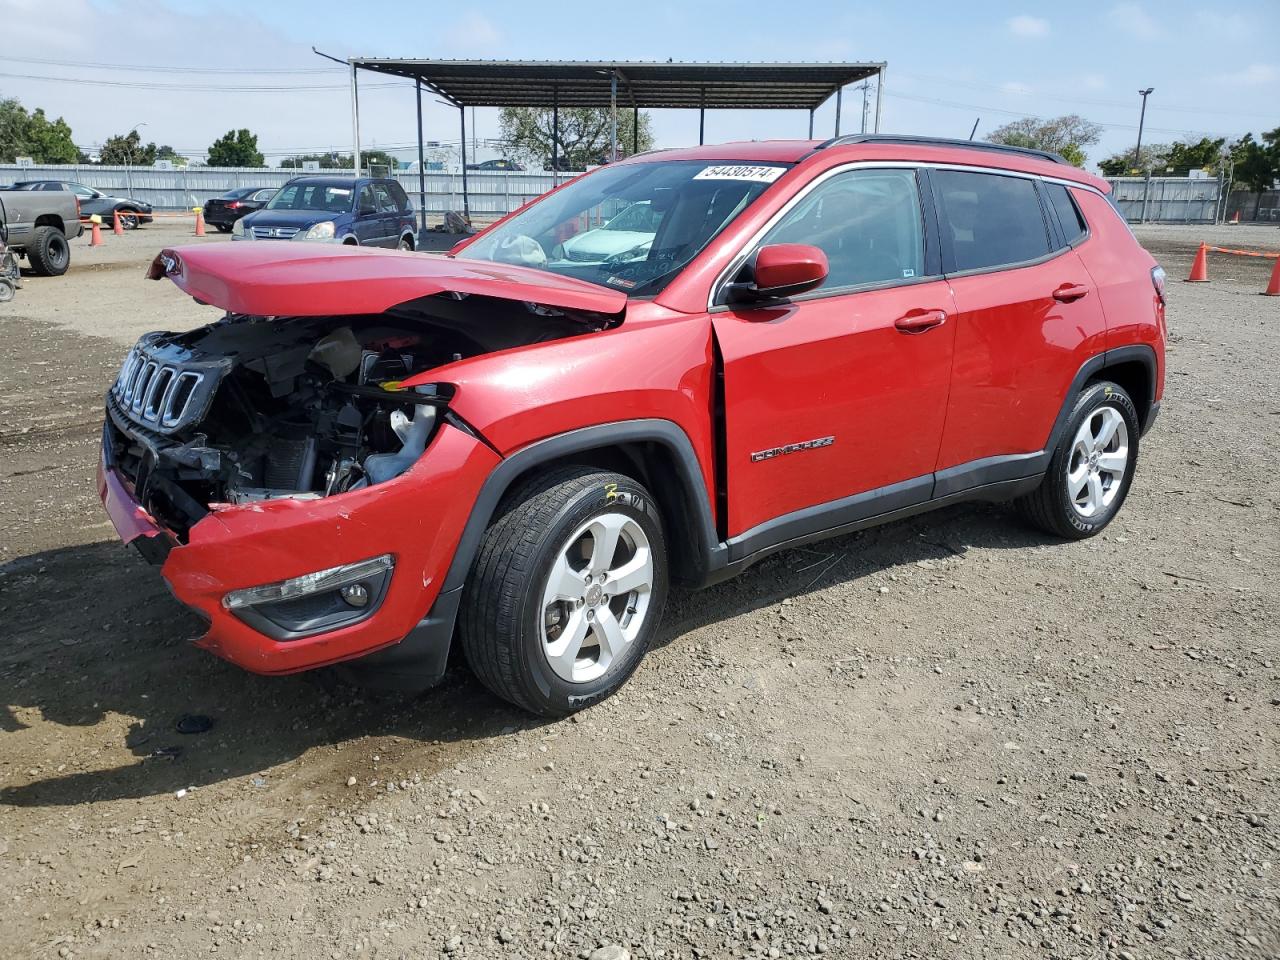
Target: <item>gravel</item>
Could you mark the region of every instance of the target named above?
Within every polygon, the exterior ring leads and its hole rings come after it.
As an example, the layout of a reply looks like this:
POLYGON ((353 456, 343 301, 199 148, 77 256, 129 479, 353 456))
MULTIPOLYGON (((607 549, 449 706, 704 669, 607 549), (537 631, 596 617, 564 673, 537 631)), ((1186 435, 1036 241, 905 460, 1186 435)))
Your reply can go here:
MULTIPOLYGON (((663 641, 620 695, 564 723, 537 722, 499 703, 461 672, 418 699, 366 695, 319 677, 254 678, 187 646, 200 624, 171 600, 156 571, 114 542, 93 491, 98 403, 123 350, 139 328, 200 323, 202 311, 139 279, 141 263, 168 236, 144 227, 135 259, 29 285, 0 317, 3 440, 0 683, 7 694, 0 734, 0 863, 7 877, 0 954, 7 957, 538 958, 904 957, 991 958, 1274 958, 1280 955, 1280 750, 1280 603, 1275 584, 1280 538, 1280 306, 1243 267, 1206 285, 1170 284, 1172 338, 1167 399, 1125 510, 1106 534, 1082 544, 1053 543, 991 504, 966 506, 772 557, 733 582, 673 599, 663 641), (214 719, 208 733, 181 737, 172 723, 186 713, 214 719)), ((1174 278, 1186 273, 1200 230, 1140 230, 1174 278)))

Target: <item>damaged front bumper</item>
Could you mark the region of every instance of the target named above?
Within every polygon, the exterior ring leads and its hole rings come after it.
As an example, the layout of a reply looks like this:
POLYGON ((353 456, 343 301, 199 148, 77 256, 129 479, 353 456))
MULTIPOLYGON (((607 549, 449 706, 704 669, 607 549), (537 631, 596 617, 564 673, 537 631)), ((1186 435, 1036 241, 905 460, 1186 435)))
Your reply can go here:
MULTIPOLYGON (((208 631, 195 644, 254 673, 277 674, 300 671, 377 653, 368 663, 416 677, 415 686, 425 685, 443 672, 459 596, 440 591, 469 514, 463 505, 472 503, 499 458, 475 437, 446 423, 437 431, 425 455, 401 476, 378 485, 316 500, 278 499, 234 506, 220 505, 190 528, 183 543, 142 505, 131 480, 116 466, 111 427, 105 428, 98 477, 99 493, 120 539, 136 546, 148 561, 158 563, 176 598, 209 622, 208 631), (263 617, 264 607, 227 602, 228 595, 386 556, 392 557, 379 578, 367 578, 366 604, 358 618, 329 628, 326 610, 290 609, 286 618, 314 615, 305 630, 280 629, 281 615, 263 617)), ((294 597, 283 602, 307 605, 308 599, 294 597)))

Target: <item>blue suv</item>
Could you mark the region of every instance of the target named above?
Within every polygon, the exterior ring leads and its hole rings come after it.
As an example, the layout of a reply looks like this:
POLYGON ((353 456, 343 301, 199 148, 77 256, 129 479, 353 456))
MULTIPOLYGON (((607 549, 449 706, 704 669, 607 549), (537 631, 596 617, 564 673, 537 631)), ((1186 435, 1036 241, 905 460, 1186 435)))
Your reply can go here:
POLYGON ((415 250, 416 221, 406 193, 396 180, 385 178, 326 176, 303 176, 291 179, 280 189, 265 207, 238 220, 232 231, 232 240, 287 240, 314 241, 415 250))

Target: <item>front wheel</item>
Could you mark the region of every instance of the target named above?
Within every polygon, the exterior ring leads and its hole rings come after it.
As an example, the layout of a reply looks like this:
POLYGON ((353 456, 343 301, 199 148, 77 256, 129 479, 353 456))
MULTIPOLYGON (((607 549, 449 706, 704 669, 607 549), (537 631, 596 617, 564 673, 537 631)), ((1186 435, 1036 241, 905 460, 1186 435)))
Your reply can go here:
POLYGON ((1120 385, 1104 381, 1090 384, 1079 394, 1040 488, 1017 501, 1020 509, 1032 523, 1049 533, 1070 539, 1083 539, 1095 535, 1108 525, 1120 510, 1132 482, 1138 457, 1139 429, 1137 411, 1132 399, 1120 385))
POLYGON ((120 225, 123 230, 132 230, 137 228, 139 224, 139 219, 136 211, 126 210, 122 210, 118 212, 120 225))
POLYGON ((662 522, 652 495, 628 476, 581 466, 562 468, 532 477, 507 497, 485 535, 465 587, 459 619, 459 633, 466 659, 476 676, 496 694, 526 710, 545 716, 563 716, 610 696, 627 680, 653 641, 664 609, 668 583, 668 558, 662 522))

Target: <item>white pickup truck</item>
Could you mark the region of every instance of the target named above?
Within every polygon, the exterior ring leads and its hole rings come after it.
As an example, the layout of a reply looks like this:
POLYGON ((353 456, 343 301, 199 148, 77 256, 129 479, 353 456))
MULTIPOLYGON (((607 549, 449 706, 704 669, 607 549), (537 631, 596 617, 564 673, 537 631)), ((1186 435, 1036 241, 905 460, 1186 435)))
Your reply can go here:
POLYGON ((26 258, 33 272, 42 276, 60 276, 66 272, 70 263, 70 240, 80 236, 83 230, 80 220, 79 202, 73 193, 66 191, 49 191, 29 192, 0 188, 0 221, 7 227, 7 244, 13 252, 26 258))

